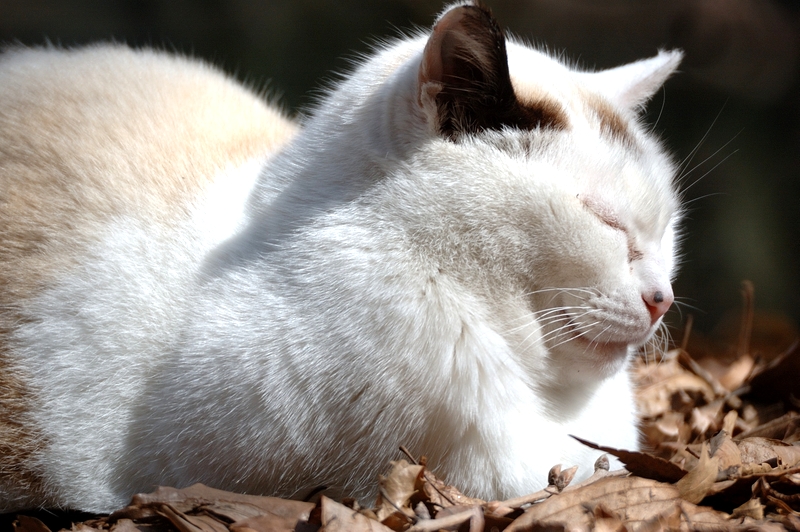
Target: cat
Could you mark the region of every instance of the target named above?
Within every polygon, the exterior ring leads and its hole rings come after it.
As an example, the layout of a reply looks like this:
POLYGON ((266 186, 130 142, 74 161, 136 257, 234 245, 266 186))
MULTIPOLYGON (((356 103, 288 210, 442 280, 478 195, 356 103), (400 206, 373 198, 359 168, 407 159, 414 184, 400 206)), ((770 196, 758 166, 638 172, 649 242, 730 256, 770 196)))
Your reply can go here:
POLYGON ((125 505, 133 493, 200 482, 231 491, 288 496, 321 484, 364 499, 376 489, 375 477, 397 454, 398 444, 427 457, 432 470, 473 497, 498 500, 542 489, 553 464, 579 465, 579 477, 588 476, 598 455, 568 435, 634 450, 640 443, 628 367, 634 352, 654 334, 671 304, 680 203, 674 182, 675 163, 639 119, 639 110, 677 68, 682 53, 670 51, 610 70, 583 72, 505 36, 490 11, 479 3, 461 2, 446 7, 428 35, 411 36, 377 50, 325 97, 301 125, 212 67, 185 57, 106 44, 73 49, 11 47, 0 56, 0 507, 7 512, 36 505, 106 513, 125 505))

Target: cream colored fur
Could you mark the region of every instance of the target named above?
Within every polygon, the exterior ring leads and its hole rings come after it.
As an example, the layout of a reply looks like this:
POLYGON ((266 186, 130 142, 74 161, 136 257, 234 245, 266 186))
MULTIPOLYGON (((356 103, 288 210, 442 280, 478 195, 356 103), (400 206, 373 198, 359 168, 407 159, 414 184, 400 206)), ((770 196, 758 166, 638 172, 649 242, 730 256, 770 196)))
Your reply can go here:
POLYGON ((671 161, 637 121, 636 110, 674 70, 681 56, 672 52, 603 73, 578 72, 535 50, 509 42, 508 61, 515 92, 526 105, 559 109, 559 127, 498 128, 446 139, 437 131, 436 84, 420 66, 433 47, 424 37, 403 40, 378 52, 325 98, 301 130, 217 71, 188 59, 116 46, 8 51, 0 59, 0 299, 2 307, 0 382, 19 390, 14 400, 0 398, 0 437, 14 458, 0 464, 0 506, 4 511, 37 504, 109 512, 157 484, 183 486, 196 482, 236 491, 288 495, 322 484, 365 498, 400 444, 428 457, 433 470, 471 495, 490 499, 519 495, 543 487, 552 464, 578 465, 585 477, 598 454, 569 439, 569 433, 616 447, 637 448, 638 434, 627 365, 632 352, 652 336, 672 298, 675 227, 679 214, 671 161))

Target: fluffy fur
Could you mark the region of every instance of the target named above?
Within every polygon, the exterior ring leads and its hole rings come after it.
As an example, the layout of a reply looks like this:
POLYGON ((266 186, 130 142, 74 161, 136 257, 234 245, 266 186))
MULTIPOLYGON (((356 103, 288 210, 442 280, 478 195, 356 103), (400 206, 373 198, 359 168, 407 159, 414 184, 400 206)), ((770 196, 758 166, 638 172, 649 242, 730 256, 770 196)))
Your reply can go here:
POLYGON ((300 130, 254 96, 212 69, 191 60, 115 46, 7 51, 0 59, 0 380, 0 444, 8 451, 0 463, 0 510, 36 505, 106 512, 125 504, 133 493, 162 485, 184 486, 196 482, 244 492, 287 495, 322 484, 364 497, 399 444, 428 457, 434 471, 470 494, 489 499, 519 495, 543 487, 552 464, 578 465, 585 477, 598 454, 570 439, 569 434, 632 450, 639 444, 627 364, 632 352, 650 338, 670 304, 678 204, 672 181, 674 167, 652 136, 638 124, 636 111, 676 68, 681 55, 673 52, 596 74, 572 70, 550 56, 505 39, 488 12, 475 5, 455 5, 445 12, 429 36, 404 40, 377 52, 325 98, 300 130))

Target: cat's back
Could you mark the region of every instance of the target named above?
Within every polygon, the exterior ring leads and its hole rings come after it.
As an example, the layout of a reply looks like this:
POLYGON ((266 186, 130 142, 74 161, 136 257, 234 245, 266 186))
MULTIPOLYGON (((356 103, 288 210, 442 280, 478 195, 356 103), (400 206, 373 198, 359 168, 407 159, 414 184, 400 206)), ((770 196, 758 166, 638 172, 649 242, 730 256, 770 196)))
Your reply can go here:
POLYGON ((179 231, 213 189, 238 176, 234 170, 250 163, 256 168, 295 134, 296 126, 246 88, 204 63, 150 50, 134 50, 120 45, 102 45, 74 50, 15 48, 0 54, 0 444, 0 491, 13 485, 22 493, 35 491, 39 479, 30 473, 31 452, 43 438, 25 417, 32 406, 27 374, 15 364, 14 332, 25 319, 24 307, 86 263, 87 250, 101 247, 111 222, 126 224, 135 219, 166 232, 179 231))
MULTIPOLYGON (((170 225, 187 215, 191 207, 224 170, 273 153, 295 133, 295 126, 250 91, 203 63, 151 50, 135 50, 119 45, 101 45, 71 51, 47 48, 10 50, 0 56, 0 228, 0 261, 30 260, 32 255, 47 255, 48 246, 67 241, 70 247, 85 241, 112 216, 130 216, 170 225)), ((0 281, 0 289, 29 289, 16 272, 14 280, 0 281)))

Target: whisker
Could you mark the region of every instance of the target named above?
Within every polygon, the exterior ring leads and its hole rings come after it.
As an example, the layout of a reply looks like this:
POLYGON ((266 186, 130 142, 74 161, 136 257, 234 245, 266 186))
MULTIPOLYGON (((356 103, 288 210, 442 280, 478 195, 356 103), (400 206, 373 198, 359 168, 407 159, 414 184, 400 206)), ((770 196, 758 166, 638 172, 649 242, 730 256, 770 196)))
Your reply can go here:
MULTIPOLYGON (((697 169, 714 157, 721 151, 734 141, 744 130, 744 128, 738 132, 729 140, 702 161, 687 171, 682 171, 679 175, 678 180, 682 181, 697 169)), ((734 153, 739 150, 735 150, 734 153)))
POLYGON ((729 154, 716 164, 713 167, 698 178, 688 186, 682 189, 681 194, 683 194, 687 191, 722 164, 729 158, 733 155, 739 151, 735 150, 729 154))
POLYGON ((691 151, 687 157, 679 166, 679 170, 678 175, 682 175, 684 171, 691 163, 694 157, 699 150, 705 142, 711 131, 720 117, 727 103, 727 100, 717 114, 709 127, 706 132, 695 147, 691 151))
POLYGON ((714 193, 709 193, 702 196, 697 197, 690 200, 687 200, 682 203, 682 207, 685 208, 695 202, 712 197, 725 195, 721 192, 712 192, 714 193))
POLYGON ((666 92, 665 87, 662 87, 661 92, 662 96, 662 100, 660 110, 655 122, 651 128, 651 132, 655 131, 665 108, 666 96, 666 92))

